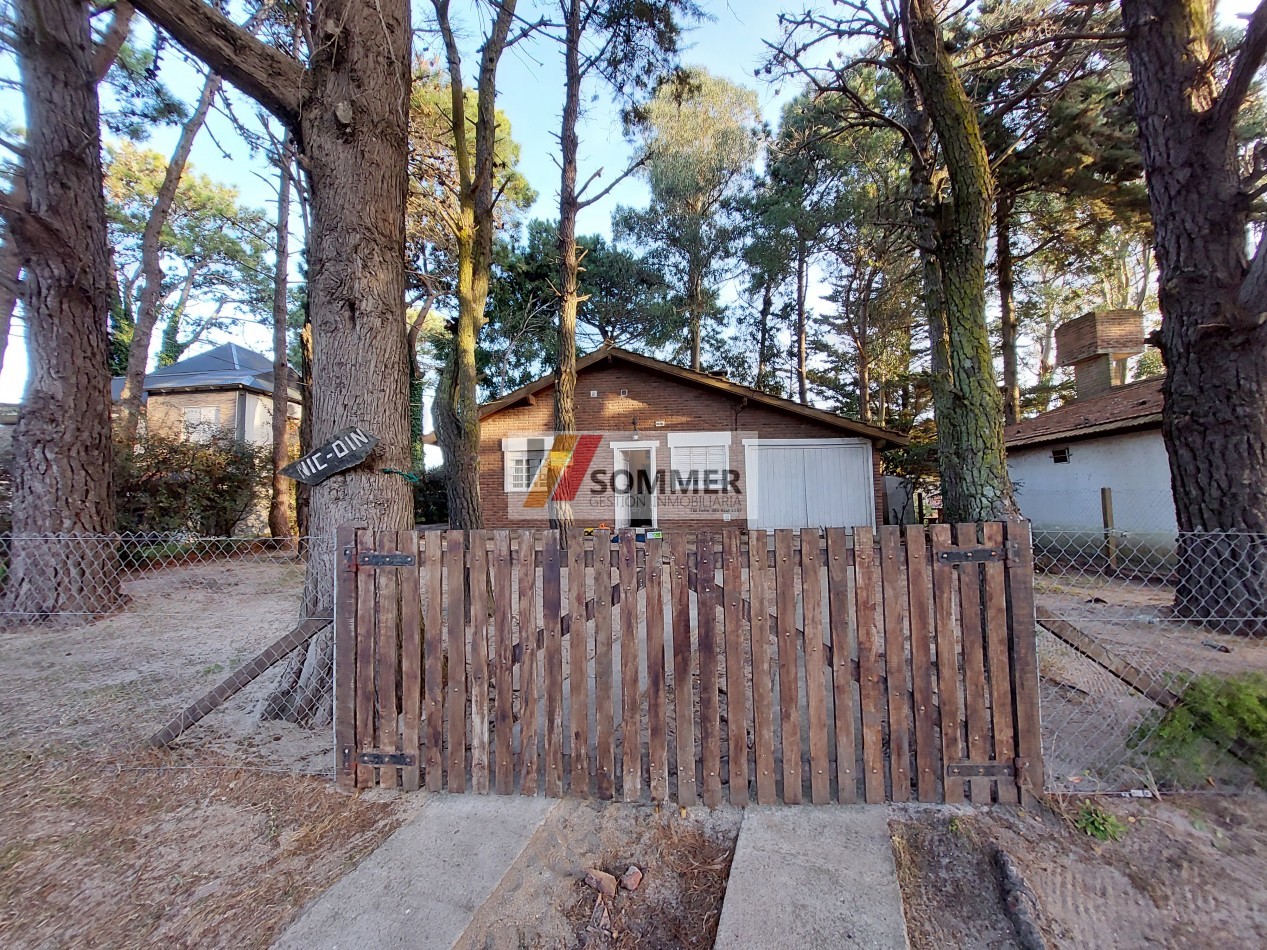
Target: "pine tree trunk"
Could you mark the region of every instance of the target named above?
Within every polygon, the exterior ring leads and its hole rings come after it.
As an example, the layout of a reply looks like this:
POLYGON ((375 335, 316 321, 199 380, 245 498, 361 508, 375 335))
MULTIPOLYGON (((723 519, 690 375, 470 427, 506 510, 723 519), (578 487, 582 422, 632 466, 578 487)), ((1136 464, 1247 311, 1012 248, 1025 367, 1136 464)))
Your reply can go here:
POLYGON ((274 292, 272 312, 273 320, 273 390, 271 403, 272 479, 268 519, 270 534, 273 538, 292 538, 294 533, 292 502, 293 482, 280 472, 290 461, 288 433, 289 387, 290 372, 287 355, 290 189, 290 136, 288 132, 283 138, 280 154, 280 171, 275 246, 274 292))
MULTIPOLYGON (((581 20, 581 0, 569 0, 566 6, 565 63, 565 98, 561 128, 561 172, 558 244, 560 274, 559 295, 558 352, 555 379, 554 410, 554 428, 557 435, 575 433, 576 351, 576 326, 579 297, 579 267, 576 239, 576 229, 579 204, 577 193, 577 155, 579 148, 577 129, 582 77, 580 62, 581 20)), ((574 519, 570 502, 550 498, 551 526, 563 530, 573 527, 574 519)))
POLYGON ((3 367, 12 320, 18 300, 18 292, 21 269, 20 253, 7 222, 0 225, 0 371, 3 367))
POLYGON ((687 288, 687 304, 689 320, 691 369, 697 372, 701 372, 702 342, 702 325, 704 301, 703 280, 703 267, 696 253, 692 251, 688 265, 687 288))
MULTIPOLYGON (((932 386, 938 434, 939 471, 946 519, 954 521, 987 521, 1014 516, 1016 509, 1004 454, 1001 398, 994 377, 985 307, 986 272, 985 260, 992 202, 992 177, 977 115, 945 48, 932 0, 912 0, 905 14, 913 52, 910 63, 929 121, 936 132, 950 179, 951 203, 936 220, 932 254, 923 263, 932 345, 932 386)), ((932 209, 922 212, 927 224, 932 209)))
POLYGON ((803 404, 808 404, 807 366, 807 316, 806 311, 807 273, 806 249, 804 240, 798 240, 796 264, 796 341, 797 364, 796 369, 799 401, 803 404))
POLYGON ((4 610, 35 616, 67 612, 102 613, 117 608, 120 598, 118 562, 113 546, 98 540, 34 540, 26 536, 99 536, 114 533, 114 514, 107 325, 112 280, 106 228, 100 153, 100 121, 87 7, 78 0, 18 0, 14 27, 26 110, 25 202, 7 215, 26 276, 22 289, 30 369, 27 390, 15 435, 15 486, 13 500, 13 537, 4 598, 4 610))
POLYGON ((767 353, 769 345, 770 327, 770 319, 773 309, 773 286, 771 281, 767 279, 762 287, 762 299, 759 315, 757 366, 756 378, 754 387, 766 392, 768 383, 766 376, 769 371, 768 366, 767 353))
POLYGON ((1249 201, 1239 177, 1234 119, 1239 102, 1221 102, 1207 65, 1212 55, 1211 5, 1195 1, 1124 0, 1122 6, 1139 133, 1153 220, 1163 322, 1160 339, 1165 365, 1163 425, 1180 539, 1176 611, 1216 626, 1260 635, 1267 631, 1267 430, 1267 327, 1261 322, 1262 300, 1247 308, 1237 301, 1249 269, 1246 248, 1249 201))
POLYGON ((123 387, 119 400, 117 419, 120 443, 128 447, 135 442, 140 418, 145 376, 153 333, 158 320, 162 294, 163 273, 161 261, 161 237, 173 204, 195 139, 221 86, 221 78, 213 72, 207 76, 197 105, 182 129, 142 235, 141 254, 142 283, 123 387))
POLYGON ((1020 420, 1020 393, 1018 363, 1018 324, 1014 306, 1014 262, 1011 241, 1011 218, 1013 211, 1013 201, 1009 195, 1001 193, 996 197, 995 218, 997 279, 1000 299, 1001 329, 1001 348, 1004 384, 1004 421, 1007 426, 1020 420))

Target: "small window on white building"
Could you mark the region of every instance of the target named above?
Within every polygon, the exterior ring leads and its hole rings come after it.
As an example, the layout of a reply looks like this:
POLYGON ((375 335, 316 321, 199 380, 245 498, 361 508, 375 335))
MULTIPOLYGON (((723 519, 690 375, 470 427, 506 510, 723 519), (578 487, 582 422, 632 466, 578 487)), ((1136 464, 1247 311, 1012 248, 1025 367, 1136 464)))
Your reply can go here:
POLYGON ((1057 448, 1052 450, 1052 458, 1053 462, 1058 464, 1070 462, 1070 451, 1068 447, 1057 448))

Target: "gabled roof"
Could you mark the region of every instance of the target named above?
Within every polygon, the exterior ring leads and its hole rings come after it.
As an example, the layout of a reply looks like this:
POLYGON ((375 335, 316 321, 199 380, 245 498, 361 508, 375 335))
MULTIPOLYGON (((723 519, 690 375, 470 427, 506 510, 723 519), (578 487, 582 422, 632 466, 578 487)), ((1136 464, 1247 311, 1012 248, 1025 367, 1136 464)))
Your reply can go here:
MULTIPOLYGON (((602 362, 620 362, 688 384, 809 419, 852 435, 866 437, 876 442, 879 449, 909 445, 908 437, 895 431, 862 423, 835 413, 805 405, 704 373, 695 371, 611 345, 605 345, 576 361, 578 374, 602 362)), ((485 418, 554 386, 554 376, 552 372, 480 408, 480 418, 485 418)))
MULTIPOLYGON (((245 389, 265 394, 272 394, 274 377, 272 359, 234 343, 226 343, 155 370, 145 377, 144 389, 147 395, 163 392, 226 389, 245 389)), ((297 402, 301 395, 295 387, 299 377, 292 369, 289 391, 290 400, 297 402)), ((119 398, 122 386, 121 378, 114 381, 114 399, 119 398)))
POLYGON ((1163 377, 1158 376, 1113 388, 1099 395, 1076 400, 1059 408, 1019 422, 1005 429, 1005 441, 1008 448, 1012 449, 1060 441, 1068 442, 1119 433, 1161 427, 1163 377))

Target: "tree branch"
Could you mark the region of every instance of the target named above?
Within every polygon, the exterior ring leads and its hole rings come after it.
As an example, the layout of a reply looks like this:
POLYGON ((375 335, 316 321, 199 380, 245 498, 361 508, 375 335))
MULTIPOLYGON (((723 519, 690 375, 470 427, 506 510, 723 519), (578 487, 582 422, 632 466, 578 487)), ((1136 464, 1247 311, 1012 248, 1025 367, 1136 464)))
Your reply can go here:
POLYGON ((129 0, 117 0, 110 25, 94 52, 93 63, 94 78, 99 82, 103 80, 115 61, 129 33, 131 21, 135 11, 129 0))
POLYGON ((1214 126, 1217 136, 1231 129, 1237 114, 1252 86, 1256 74, 1267 56, 1267 0, 1262 0, 1250 18, 1243 42, 1224 89, 1214 107, 1214 126))
POLYGON ((135 0, 136 7, 207 65, 290 127, 297 127, 303 89, 307 76, 306 70, 292 58, 261 41, 201 0, 135 0))

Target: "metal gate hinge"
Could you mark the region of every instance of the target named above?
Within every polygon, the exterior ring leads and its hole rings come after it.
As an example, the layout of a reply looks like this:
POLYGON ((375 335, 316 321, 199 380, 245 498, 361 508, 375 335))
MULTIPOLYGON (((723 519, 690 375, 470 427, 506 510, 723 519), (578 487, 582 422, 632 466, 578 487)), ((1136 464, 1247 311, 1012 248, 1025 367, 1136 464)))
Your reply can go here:
POLYGON ((1014 541, 1008 544, 997 546, 975 546, 954 548, 938 552, 938 560, 945 564, 968 563, 1012 563, 1019 555, 1019 547, 1014 541))
POLYGON ((997 778, 1010 778, 1015 776, 1015 768, 1013 764, 1000 762, 960 762, 947 765, 946 770, 946 776, 950 778, 967 778, 974 777, 997 778))
POLYGON ((393 554, 369 552, 360 552, 357 557, 357 565, 363 567, 411 567, 416 566, 416 556, 409 554, 393 554))
POLYGON ((359 764, 374 766, 413 766, 416 762, 416 758, 413 754, 400 752, 394 753, 369 751, 359 753, 356 758, 359 764))

